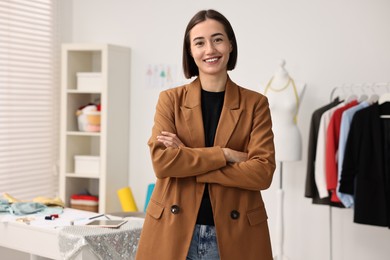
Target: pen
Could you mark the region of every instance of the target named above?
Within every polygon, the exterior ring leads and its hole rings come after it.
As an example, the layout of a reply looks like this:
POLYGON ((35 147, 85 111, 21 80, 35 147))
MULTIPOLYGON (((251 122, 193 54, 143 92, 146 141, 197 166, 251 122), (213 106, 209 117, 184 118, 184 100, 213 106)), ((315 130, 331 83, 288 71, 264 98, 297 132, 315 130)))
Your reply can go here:
POLYGON ((101 214, 99 215, 98 215, 88 218, 90 220, 104 216, 105 216, 105 214, 101 214))
POLYGON ((70 225, 74 225, 74 222, 77 221, 86 220, 90 220, 104 216, 108 219, 111 219, 106 215, 104 214, 100 214, 89 218, 83 218, 77 219, 70 221, 70 225))

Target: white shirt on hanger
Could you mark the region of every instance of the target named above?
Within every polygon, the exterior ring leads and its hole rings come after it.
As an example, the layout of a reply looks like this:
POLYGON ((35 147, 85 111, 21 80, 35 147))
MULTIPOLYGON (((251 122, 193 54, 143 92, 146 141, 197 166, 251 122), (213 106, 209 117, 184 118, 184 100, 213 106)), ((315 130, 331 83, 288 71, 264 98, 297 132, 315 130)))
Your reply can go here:
POLYGON ((344 103, 341 103, 336 106, 330 109, 323 113, 321 117, 318 136, 317 143, 316 151, 315 168, 315 181, 319 194, 319 198, 325 198, 329 196, 327 188, 326 175, 326 143, 327 129, 332 116, 335 110, 345 105, 344 103))

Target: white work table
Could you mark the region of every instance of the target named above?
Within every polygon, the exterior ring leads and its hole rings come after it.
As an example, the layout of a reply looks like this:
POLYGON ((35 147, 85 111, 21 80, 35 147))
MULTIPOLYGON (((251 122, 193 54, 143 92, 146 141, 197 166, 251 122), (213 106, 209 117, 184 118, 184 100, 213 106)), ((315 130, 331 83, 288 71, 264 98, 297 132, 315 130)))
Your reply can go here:
MULTIPOLYGON (((7 248, 24 252, 30 254, 32 259, 40 259, 44 258, 55 259, 99 259, 97 255, 101 249, 95 249, 93 243, 94 238, 102 239, 106 238, 108 244, 110 241, 109 236, 117 232, 123 235, 123 239, 128 239, 130 233, 133 237, 133 241, 126 241, 133 243, 132 247, 136 248, 138 242, 137 238, 139 235, 143 222, 142 218, 133 217, 125 218, 129 221, 118 229, 99 228, 91 227, 84 227, 83 224, 87 223, 89 218, 98 215, 97 213, 66 208, 62 214, 57 218, 53 220, 45 220, 45 215, 41 214, 37 214, 21 216, 17 216, 1 213, 0 216, 0 246, 7 248), (29 224, 20 221, 20 218, 32 218, 29 224), (69 248, 74 245, 75 249, 70 252, 69 248), (74 221, 74 226, 71 226, 71 221, 74 221), (63 246, 65 242, 67 246, 63 246)), ((114 216, 109 215, 111 219, 114 216)), ((110 244, 105 246, 109 248, 110 244)))

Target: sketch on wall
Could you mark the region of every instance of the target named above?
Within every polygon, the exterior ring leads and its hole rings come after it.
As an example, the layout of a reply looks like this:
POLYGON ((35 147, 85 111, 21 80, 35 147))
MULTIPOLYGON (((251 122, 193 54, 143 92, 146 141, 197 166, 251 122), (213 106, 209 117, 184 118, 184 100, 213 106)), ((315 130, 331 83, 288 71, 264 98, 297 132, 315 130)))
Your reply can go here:
POLYGON ((177 65, 163 64, 149 64, 146 69, 145 77, 146 79, 146 87, 156 89, 166 89, 178 86, 185 84, 185 81, 181 70, 179 70, 177 65))

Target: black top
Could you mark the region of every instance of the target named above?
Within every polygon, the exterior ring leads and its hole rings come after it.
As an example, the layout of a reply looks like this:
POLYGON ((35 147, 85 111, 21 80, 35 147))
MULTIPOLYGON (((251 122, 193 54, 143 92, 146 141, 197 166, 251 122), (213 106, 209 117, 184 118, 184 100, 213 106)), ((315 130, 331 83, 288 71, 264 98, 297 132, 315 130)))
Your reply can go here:
MULTIPOLYGON (((211 147, 214 145, 214 141, 215 135, 219 120, 223 105, 225 92, 210 92, 202 90, 201 96, 202 112, 203 121, 205 138, 205 147, 211 147)), ((196 223, 204 225, 214 225, 214 222, 212 209, 208 189, 208 184, 206 183, 203 195, 202 200, 198 214, 196 223)))

